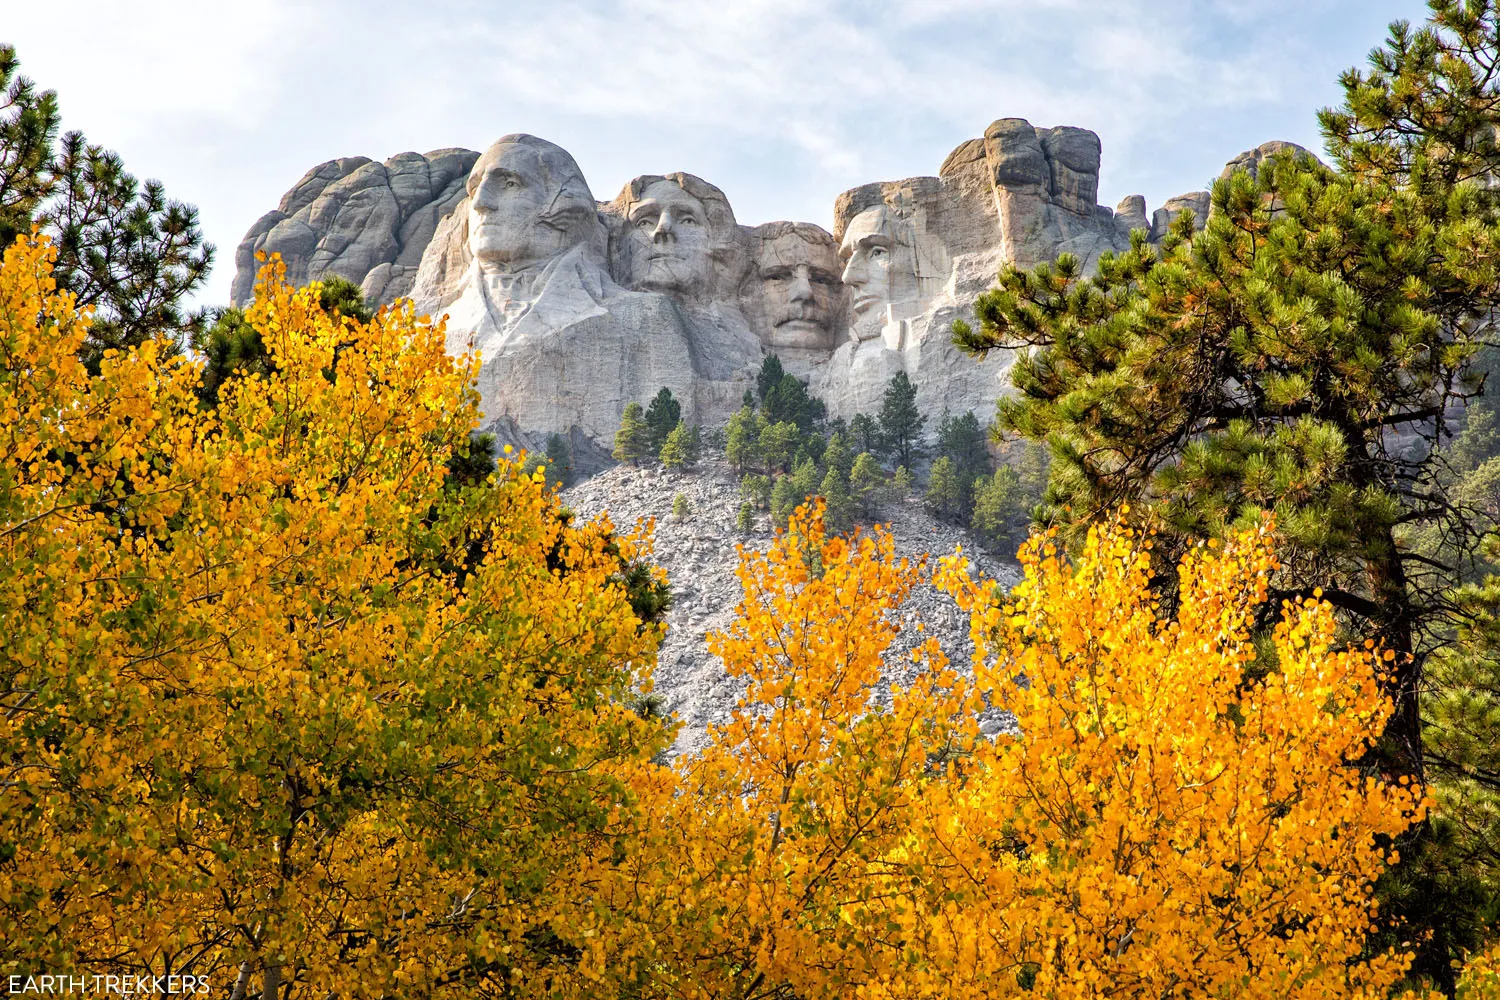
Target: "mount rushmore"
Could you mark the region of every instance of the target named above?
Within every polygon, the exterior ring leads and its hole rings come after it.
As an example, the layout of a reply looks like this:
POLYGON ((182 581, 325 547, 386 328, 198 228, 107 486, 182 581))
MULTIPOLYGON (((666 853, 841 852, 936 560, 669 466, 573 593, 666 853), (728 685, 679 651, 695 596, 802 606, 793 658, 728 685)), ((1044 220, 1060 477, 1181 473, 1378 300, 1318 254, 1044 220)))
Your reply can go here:
MULTIPOLYGON (((258 252, 279 253, 294 284, 337 273, 359 284, 372 305, 409 295, 419 313, 447 314, 449 351, 478 350, 482 360, 479 385, 486 422, 504 440, 535 448, 549 434, 562 434, 584 448, 610 441, 624 406, 667 387, 682 403, 684 419, 712 426, 728 420, 768 352, 809 383, 835 417, 876 411, 887 381, 899 370, 910 375, 926 412, 990 412, 1009 361, 996 352, 982 362, 961 355, 948 333, 1007 260, 1025 267, 1069 251, 1089 266, 1105 251, 1124 249, 1136 228, 1155 241, 1184 209, 1204 219, 1210 198, 1205 190, 1173 198, 1148 218, 1143 197, 1127 197, 1114 211, 1097 203, 1101 145, 1096 133, 1076 127, 1038 128, 1021 119, 1000 119, 948 155, 935 176, 866 184, 836 198, 832 232, 806 221, 740 226, 722 190, 686 172, 636 177, 611 202, 598 202, 569 152, 525 133, 504 136, 482 153, 459 149, 400 154, 383 163, 356 156, 313 167, 247 234, 237 251, 232 300, 240 306, 252 296, 258 252)), ((1270 143, 1237 157, 1231 165, 1251 167, 1286 143, 1270 143)))

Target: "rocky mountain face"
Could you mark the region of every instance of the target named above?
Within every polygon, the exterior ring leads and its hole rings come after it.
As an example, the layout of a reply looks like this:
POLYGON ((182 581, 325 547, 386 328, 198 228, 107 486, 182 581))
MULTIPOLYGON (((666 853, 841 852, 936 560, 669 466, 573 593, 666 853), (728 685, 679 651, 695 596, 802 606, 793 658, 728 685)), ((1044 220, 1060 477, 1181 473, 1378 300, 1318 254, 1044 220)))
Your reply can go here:
MULTIPOLYGON (((551 433, 567 436, 580 455, 607 448, 624 406, 671 388, 689 422, 720 426, 738 406, 765 354, 776 353, 789 371, 807 380, 835 417, 876 411, 889 378, 904 371, 918 388, 918 405, 928 412, 987 413, 1005 386, 1006 351, 979 362, 954 350, 948 332, 1007 261, 1026 267, 1068 251, 1091 267, 1103 251, 1124 249, 1134 228, 1158 241, 1180 211, 1207 216, 1207 191, 1172 198, 1148 217, 1144 198, 1132 195, 1113 210, 1096 203, 1102 146, 1096 133, 1076 127, 1038 128, 1021 119, 1000 119, 946 156, 936 175, 862 185, 836 198, 830 231, 807 221, 741 226, 721 190, 691 174, 642 175, 608 202, 597 201, 572 156, 547 140, 520 134, 503 137, 483 153, 456 149, 400 154, 381 164, 360 157, 331 161, 314 168, 249 232, 237 251, 236 305, 252 295, 256 252, 281 252, 293 283, 336 273, 361 284, 368 300, 379 305, 409 295, 422 313, 447 314, 450 351, 477 350, 483 360, 479 382, 486 424, 506 441, 537 449, 551 433)), ((1229 165, 1251 167, 1286 143, 1271 143, 1243 154, 1229 165)))
MULTIPOLYGON (((764 513, 758 516, 756 530, 742 535, 734 525, 740 502, 737 478, 726 464, 710 460, 695 471, 679 472, 618 466, 563 492, 563 502, 586 519, 607 512, 615 526, 623 529, 641 519, 654 519, 655 561, 667 569, 674 598, 655 676, 655 689, 682 724, 674 750, 691 753, 703 747, 707 726, 727 721, 744 685, 726 673, 723 663, 707 652, 706 635, 729 627, 743 593, 734 572, 739 561, 735 545, 764 550, 773 538, 764 513), (672 515, 673 501, 679 493, 686 498, 690 513, 680 520, 672 515)), ((967 669, 972 652, 967 619, 950 597, 926 583, 916 588, 906 606, 895 611, 901 632, 886 655, 885 683, 911 680, 910 650, 928 635, 936 635, 954 665, 967 669)), ((934 520, 916 500, 894 500, 881 511, 881 521, 890 525, 900 553, 913 559, 929 553, 928 568, 936 569, 936 560, 961 545, 974 574, 996 579, 1009 588, 1020 578, 1018 565, 986 555, 963 529, 934 520)), ((990 733, 1013 727, 1013 719, 997 711, 981 720, 982 729, 990 733)), ((873 702, 888 701, 888 689, 874 693, 873 702)))
POLYGON ((288 280, 297 285, 329 275, 340 275, 361 285, 368 302, 384 304, 409 294, 420 260, 440 221, 448 215, 463 194, 465 179, 479 154, 455 147, 422 154, 403 152, 381 164, 364 157, 340 158, 313 167, 281 200, 277 208, 256 220, 236 250, 236 273, 231 293, 233 304, 244 305, 253 294, 258 252, 279 253, 287 267, 288 280))

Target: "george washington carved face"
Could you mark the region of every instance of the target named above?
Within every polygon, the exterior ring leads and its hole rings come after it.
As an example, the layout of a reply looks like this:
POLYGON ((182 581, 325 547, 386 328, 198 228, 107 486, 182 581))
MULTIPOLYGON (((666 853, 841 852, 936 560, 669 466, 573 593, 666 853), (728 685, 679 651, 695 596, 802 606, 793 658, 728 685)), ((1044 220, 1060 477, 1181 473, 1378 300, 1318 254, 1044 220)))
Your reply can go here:
POLYGON ((592 228, 597 225, 595 204, 588 186, 571 155, 553 144, 527 135, 507 136, 491 146, 472 168, 467 182, 469 250, 486 270, 513 270, 548 259, 588 239, 592 228))

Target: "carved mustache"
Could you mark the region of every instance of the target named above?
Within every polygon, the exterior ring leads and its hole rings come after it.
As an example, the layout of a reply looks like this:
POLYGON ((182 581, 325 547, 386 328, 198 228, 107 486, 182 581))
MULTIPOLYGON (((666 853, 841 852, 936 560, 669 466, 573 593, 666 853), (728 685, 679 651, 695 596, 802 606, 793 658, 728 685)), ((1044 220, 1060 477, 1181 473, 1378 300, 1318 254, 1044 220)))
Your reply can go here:
POLYGON ((778 316, 774 325, 781 325, 792 322, 804 321, 821 325, 827 321, 830 311, 815 305, 796 304, 788 306, 778 311, 778 316))

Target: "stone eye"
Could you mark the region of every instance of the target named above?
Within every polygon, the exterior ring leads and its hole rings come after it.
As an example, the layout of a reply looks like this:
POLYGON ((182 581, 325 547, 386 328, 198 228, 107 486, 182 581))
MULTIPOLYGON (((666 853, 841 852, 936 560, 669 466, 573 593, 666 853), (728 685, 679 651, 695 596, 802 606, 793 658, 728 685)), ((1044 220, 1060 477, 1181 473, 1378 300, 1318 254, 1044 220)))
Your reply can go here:
POLYGON ((882 246, 875 246, 869 249, 869 256, 873 258, 886 256, 888 250, 882 246))
POLYGON ((651 228, 655 225, 655 219, 650 216, 642 216, 636 219, 635 224, 638 228, 644 229, 651 228))
POLYGON ((504 187, 508 189, 517 188, 521 186, 519 181, 514 178, 510 178, 505 181, 504 187))

